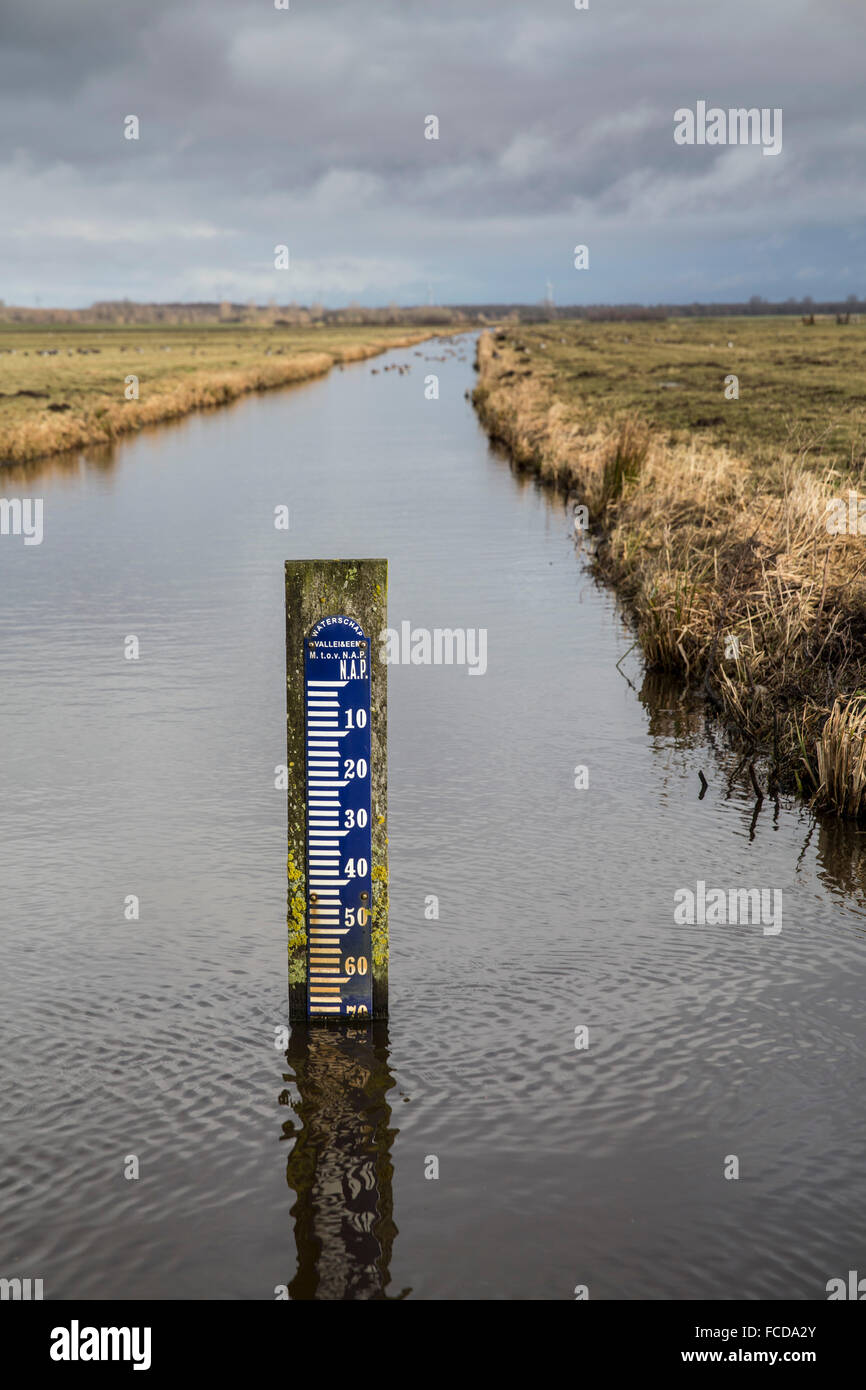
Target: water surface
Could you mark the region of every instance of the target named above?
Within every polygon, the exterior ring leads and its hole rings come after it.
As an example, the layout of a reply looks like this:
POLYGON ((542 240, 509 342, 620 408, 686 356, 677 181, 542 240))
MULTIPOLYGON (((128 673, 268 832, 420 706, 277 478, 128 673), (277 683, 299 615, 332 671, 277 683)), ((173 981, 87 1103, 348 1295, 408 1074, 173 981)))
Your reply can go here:
POLYGON ((864 836, 789 805, 755 807, 717 731, 669 685, 643 673, 627 625, 576 554, 567 511, 489 449, 470 404, 472 342, 452 353, 433 343, 142 434, 113 450, 7 474, 4 494, 44 497, 45 543, 0 538, 0 880, 3 884, 0 1085, 3 1101, 1 1274, 44 1278, 46 1298, 269 1298, 284 1284, 293 1298, 570 1298, 580 1283, 597 1299, 824 1298, 827 1279, 864 1266, 864 836), (487 628, 489 670, 401 666, 390 669, 391 1018, 387 1029, 292 1033, 287 1053, 274 1046, 286 1018, 285 793, 274 789, 274 767, 284 760, 283 562, 287 557, 388 556, 391 626, 487 628), (698 882, 783 891, 783 931, 770 937, 758 925, 676 926, 673 893, 698 882), (440 400, 424 399, 423 374, 440 374, 440 400), (278 504, 291 507, 289 534, 272 525, 278 504), (140 661, 124 660, 126 636, 139 637, 140 661), (740 1179, 724 1179, 727 1156, 739 1157, 740 1179), (140 898, 139 921, 123 915, 130 894, 140 898), (589 788, 574 788, 576 766, 589 768, 589 788), (424 918, 429 895, 439 897, 439 920, 424 918), (128 1155, 138 1157, 140 1178, 124 1178, 128 1155), (589 1027, 589 1049, 575 1049, 578 1026, 589 1027))

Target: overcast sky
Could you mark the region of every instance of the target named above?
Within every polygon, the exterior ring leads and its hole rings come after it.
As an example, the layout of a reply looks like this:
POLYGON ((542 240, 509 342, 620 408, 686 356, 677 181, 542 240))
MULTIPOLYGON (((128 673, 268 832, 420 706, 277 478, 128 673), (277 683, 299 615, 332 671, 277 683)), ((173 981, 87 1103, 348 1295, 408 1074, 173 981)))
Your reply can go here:
POLYGON ((582 12, 569 0, 292 0, 287 12, 268 0, 0 0, 0 158, 0 297, 15 304, 82 305, 104 298, 386 303, 540 301, 550 280, 557 303, 643 302, 865 295, 866 0, 595 0, 582 12), (677 146, 673 111, 700 101, 718 106, 783 108, 783 149, 775 159, 755 147, 677 146), (274 270, 274 246, 289 245, 290 270, 274 270), (574 270, 573 248, 589 246, 589 270, 574 270), (140 119, 140 140, 124 139, 124 117, 140 119), (428 115, 439 117, 439 141, 423 138, 428 115))

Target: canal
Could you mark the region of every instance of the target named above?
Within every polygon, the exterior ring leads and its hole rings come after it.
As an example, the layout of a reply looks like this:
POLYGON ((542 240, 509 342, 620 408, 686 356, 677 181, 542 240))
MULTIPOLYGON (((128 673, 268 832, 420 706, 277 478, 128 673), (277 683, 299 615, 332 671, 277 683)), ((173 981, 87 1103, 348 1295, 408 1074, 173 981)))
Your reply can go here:
POLYGON ((2 1274, 43 1278, 46 1298, 395 1298, 570 1299, 584 1286, 592 1299, 824 1299, 827 1280, 864 1266, 865 1234, 864 836, 790 803, 760 807, 720 733, 677 688, 644 671, 616 599, 593 582, 564 506, 492 451, 471 407, 473 340, 428 343, 144 433, 110 451, 49 461, 3 478, 4 495, 44 499, 44 543, 0 538, 0 881, 2 885, 2 1274), (284 559, 384 555, 390 560, 390 627, 486 629, 486 670, 410 664, 390 668, 391 1019, 386 1029, 293 1030, 286 1044, 286 795, 274 783, 285 754, 284 559), (677 922, 674 895, 700 887, 781 893, 781 931, 753 922, 677 922), (290 530, 275 529, 277 507, 289 507, 290 530), (428 374, 439 376, 439 399, 424 396, 428 374))

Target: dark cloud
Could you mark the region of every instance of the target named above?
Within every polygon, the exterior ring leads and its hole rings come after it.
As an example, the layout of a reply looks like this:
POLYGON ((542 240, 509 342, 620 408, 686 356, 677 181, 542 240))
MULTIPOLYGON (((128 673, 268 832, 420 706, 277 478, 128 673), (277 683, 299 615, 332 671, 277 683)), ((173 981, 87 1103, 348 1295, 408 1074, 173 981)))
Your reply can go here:
POLYGON ((860 0, 736 0, 727 6, 683 0, 592 0, 586 12, 562 0, 457 0, 291 1, 290 11, 275 10, 272 0, 77 0, 73 6, 30 0, 4 17, 0 77, 4 197, 0 214, 1 292, 8 302, 79 303, 102 297, 250 297, 340 302, 426 299, 429 284, 440 301, 539 299, 549 277, 559 301, 720 298, 733 290, 772 295, 866 292, 860 251, 866 210, 859 175, 863 144, 861 56, 865 22, 860 0), (680 148, 673 142, 673 112, 702 98, 715 105, 783 108, 783 154, 771 160, 752 148, 680 148), (572 246, 590 245, 590 272, 573 271, 572 246), (273 246, 290 245, 292 270, 273 270, 273 246), (123 118, 132 113, 142 121, 139 142, 123 139, 123 118), (424 117, 439 116, 440 140, 424 140, 424 117))

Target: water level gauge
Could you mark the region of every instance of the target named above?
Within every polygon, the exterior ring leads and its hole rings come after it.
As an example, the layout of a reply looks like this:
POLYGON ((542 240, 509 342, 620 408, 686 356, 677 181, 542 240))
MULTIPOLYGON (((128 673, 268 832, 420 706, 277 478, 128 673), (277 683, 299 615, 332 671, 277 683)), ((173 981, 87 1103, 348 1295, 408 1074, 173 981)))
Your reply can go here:
POLYGON ((309 1017, 370 1017, 372 1010, 371 911, 372 907, 371 746, 371 642, 355 620, 339 615, 320 619, 305 638, 304 673, 306 724, 307 934, 308 942, 307 991, 309 1017))

